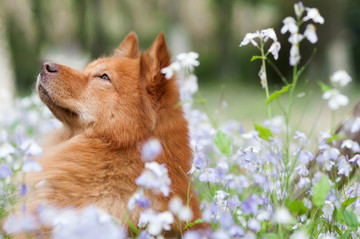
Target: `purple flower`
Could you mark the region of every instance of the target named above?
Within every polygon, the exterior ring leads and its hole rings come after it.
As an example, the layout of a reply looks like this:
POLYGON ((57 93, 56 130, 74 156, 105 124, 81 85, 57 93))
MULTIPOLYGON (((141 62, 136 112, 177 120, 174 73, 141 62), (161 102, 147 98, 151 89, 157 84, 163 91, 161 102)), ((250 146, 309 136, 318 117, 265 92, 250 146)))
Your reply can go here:
POLYGON ((308 164, 310 161, 314 159, 314 156, 310 151, 306 150, 301 150, 299 154, 297 160, 304 164, 308 164))
POLYGON ((37 143, 32 140, 25 140, 20 146, 20 148, 24 151, 26 155, 31 156, 42 156, 42 149, 37 143))
POLYGON ((228 207, 232 210, 235 210, 236 207, 240 206, 241 203, 240 202, 238 198, 239 197, 235 195, 233 196, 229 199, 227 203, 228 207))
POLYGON ((216 183, 218 179, 218 177, 215 169, 213 168, 209 168, 205 169, 199 176, 199 180, 202 182, 205 182, 216 183))
POLYGON ((29 214, 22 214, 18 215, 10 215, 7 219, 3 226, 3 229, 9 234, 13 234, 23 232, 32 232, 38 229, 38 224, 35 217, 33 215, 29 214))
POLYGON ((36 160, 32 159, 27 159, 24 163, 22 169, 23 172, 28 172, 33 171, 38 172, 42 171, 42 167, 41 166, 36 160))
POLYGON ((160 192, 164 194, 162 195, 168 196, 170 192, 170 187, 171 181, 169 177, 168 176, 168 171, 164 164, 161 164, 161 165, 156 162, 145 163, 145 169, 143 173, 135 180, 136 184, 145 188, 150 188, 154 190, 156 192, 160 192))
POLYGON ((28 187, 24 184, 21 184, 20 189, 20 194, 22 197, 25 196, 28 191, 28 187))
POLYGON ((152 139, 147 140, 142 147, 141 154, 141 156, 142 160, 146 162, 155 160, 157 156, 158 156, 161 154, 162 150, 162 146, 160 142, 156 139, 154 138, 150 138, 152 139))
POLYGON ((0 167, 0 179, 7 177, 12 175, 12 171, 7 165, 3 164, 0 167))
POLYGON ((15 149, 10 143, 6 142, 1 145, 0 146, 0 158, 3 158, 10 154, 13 154, 15 151, 15 149))
POLYGON ((256 195, 253 195, 249 197, 249 199, 243 202, 240 207, 241 207, 242 211, 247 215, 254 214, 256 214, 258 210, 258 199, 256 195))

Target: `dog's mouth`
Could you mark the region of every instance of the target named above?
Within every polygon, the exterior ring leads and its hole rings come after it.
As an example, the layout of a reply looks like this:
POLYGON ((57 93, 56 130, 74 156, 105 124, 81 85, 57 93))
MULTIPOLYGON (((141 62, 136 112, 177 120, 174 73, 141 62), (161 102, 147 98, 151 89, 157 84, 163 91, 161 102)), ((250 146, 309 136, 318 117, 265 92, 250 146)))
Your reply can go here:
POLYGON ((43 85, 40 83, 39 82, 37 89, 38 87, 38 92, 40 96, 41 99, 55 115, 60 112, 68 116, 75 117, 79 116, 78 115, 77 113, 72 110, 69 109, 69 108, 59 105, 54 98, 50 96, 50 95, 43 85))

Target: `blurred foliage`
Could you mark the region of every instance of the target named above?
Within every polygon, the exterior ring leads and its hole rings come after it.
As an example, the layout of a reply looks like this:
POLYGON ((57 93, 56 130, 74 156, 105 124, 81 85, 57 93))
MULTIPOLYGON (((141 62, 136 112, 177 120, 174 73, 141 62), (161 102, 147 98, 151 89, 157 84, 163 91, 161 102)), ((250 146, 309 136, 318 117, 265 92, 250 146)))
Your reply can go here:
MULTIPOLYGON (((241 82, 248 84, 258 84, 259 80, 254 77, 259 68, 259 64, 250 64, 248 60, 255 53, 255 49, 245 48, 238 49, 238 46, 245 34, 256 30, 274 26, 282 44, 282 49, 278 65, 288 65, 288 54, 290 46, 286 37, 280 35, 279 31, 282 25, 282 19, 292 13, 295 1, 281 0, 155 0, 140 1, 122 0, 110 0, 106 1, 94 0, 56 0, 52 1, 42 0, 2 0, 0 9, 1 23, 5 27, 7 40, 9 46, 18 89, 21 92, 29 92, 33 85, 36 77, 49 51, 74 45, 80 48, 80 52, 92 59, 112 52, 128 32, 133 31, 139 35, 140 45, 144 50, 150 45, 160 31, 165 31, 169 41, 171 37, 181 36, 184 45, 181 49, 192 50, 200 53, 200 65, 197 74, 201 83, 220 82, 224 83, 241 82)), ((360 2, 356 0, 332 0, 330 5, 327 0, 310 1, 303 1, 308 6, 317 7, 325 18, 325 25, 319 27, 318 32, 320 41, 317 45, 318 51, 311 68, 307 72, 319 78, 327 78, 331 70, 336 70, 329 62, 329 49, 332 43, 338 39, 345 39, 342 44, 348 44, 349 65, 347 70, 353 72, 354 80, 360 73, 360 2)), ((304 43, 303 56, 303 65, 310 56, 312 52, 304 43)), ((270 82, 276 84, 280 82, 275 72, 270 69, 270 82)), ((287 72, 283 72, 284 75, 291 74, 290 66, 287 72)))

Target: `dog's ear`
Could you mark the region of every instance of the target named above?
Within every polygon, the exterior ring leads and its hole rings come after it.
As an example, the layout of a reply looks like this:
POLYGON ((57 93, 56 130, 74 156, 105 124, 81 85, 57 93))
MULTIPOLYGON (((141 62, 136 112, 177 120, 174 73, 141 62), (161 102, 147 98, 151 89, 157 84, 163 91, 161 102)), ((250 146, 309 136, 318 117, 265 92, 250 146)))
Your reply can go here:
POLYGON ((130 32, 132 33, 129 33, 120 45, 116 50, 114 54, 114 56, 125 57, 134 58, 138 56, 139 55, 138 48, 138 39, 135 33, 134 32, 130 32))
POLYGON ((162 96, 164 92, 163 93, 165 86, 169 80, 166 80, 164 74, 161 73, 161 69, 170 65, 171 56, 166 43, 165 36, 163 32, 161 32, 156 39, 150 48, 141 57, 141 71, 146 87, 147 91, 154 99, 156 101, 159 99, 155 99, 162 96))

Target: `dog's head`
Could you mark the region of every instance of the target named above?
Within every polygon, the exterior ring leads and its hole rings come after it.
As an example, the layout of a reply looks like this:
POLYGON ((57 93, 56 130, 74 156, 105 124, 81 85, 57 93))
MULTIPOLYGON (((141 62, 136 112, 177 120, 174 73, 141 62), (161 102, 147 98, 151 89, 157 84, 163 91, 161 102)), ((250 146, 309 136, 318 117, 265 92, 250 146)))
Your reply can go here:
POLYGON ((170 64, 170 56, 163 32, 159 35, 150 48, 145 53, 139 53, 137 36, 131 32, 121 44, 112 56, 98 59, 92 62, 83 70, 78 70, 65 66, 53 63, 44 63, 36 87, 41 99, 48 107, 57 119, 63 122, 64 126, 74 134, 83 132, 125 145, 132 144, 148 137, 155 126, 157 118, 157 110, 165 105, 175 105, 179 99, 179 95, 174 79, 166 80, 160 70, 170 64))

